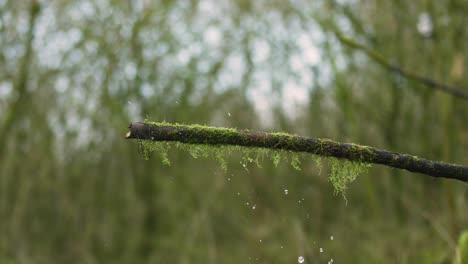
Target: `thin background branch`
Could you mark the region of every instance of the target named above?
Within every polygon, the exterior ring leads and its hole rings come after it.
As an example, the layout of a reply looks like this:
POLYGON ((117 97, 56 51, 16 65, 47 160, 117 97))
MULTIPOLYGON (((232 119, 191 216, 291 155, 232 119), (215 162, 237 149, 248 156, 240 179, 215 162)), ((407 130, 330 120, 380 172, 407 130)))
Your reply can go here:
POLYGON ((369 48, 364 45, 357 42, 350 38, 346 37, 336 30, 333 30, 333 32, 339 41, 343 44, 349 47, 363 52, 370 58, 385 68, 402 76, 408 79, 419 82, 431 88, 439 90, 454 96, 461 99, 468 100, 468 91, 466 91, 461 88, 436 81, 432 79, 426 78, 402 68, 399 65, 390 63, 386 58, 379 53, 369 48))

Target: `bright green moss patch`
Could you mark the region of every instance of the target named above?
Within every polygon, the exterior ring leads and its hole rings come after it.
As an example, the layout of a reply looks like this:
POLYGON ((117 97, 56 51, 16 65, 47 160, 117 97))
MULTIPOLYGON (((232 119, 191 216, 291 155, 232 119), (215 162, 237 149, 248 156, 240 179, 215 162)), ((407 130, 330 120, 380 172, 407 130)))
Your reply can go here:
POLYGON ((364 159, 366 157, 364 156, 374 157, 375 155, 376 154, 372 151, 371 147, 359 145, 357 144, 351 143, 351 151, 353 155, 359 157, 360 159, 364 159))
MULTIPOLYGON (((254 163, 260 168, 265 159, 269 159, 277 167, 282 162, 288 162, 295 170, 301 170, 301 161, 306 156, 312 155, 314 162, 321 172, 322 161, 323 157, 311 154, 290 151, 257 147, 250 147, 222 144, 215 145, 201 144, 198 138, 198 142, 190 143, 190 140, 186 143, 171 141, 163 141, 139 140, 140 151, 145 159, 148 159, 152 153, 157 153, 161 158, 163 164, 170 165, 168 154, 169 149, 174 148, 186 151, 194 158, 210 158, 215 160, 219 163, 221 168, 226 171, 228 164, 226 160, 233 152, 240 153, 242 166, 247 170, 247 164, 254 163)), ((325 157, 330 167, 329 180, 333 187, 335 194, 341 193, 346 200, 345 194, 349 184, 359 175, 366 172, 370 165, 365 163, 329 157, 325 157)), ((205 132, 211 132, 206 134, 218 138, 226 138, 226 141, 222 140, 220 142, 229 142, 229 138, 234 136, 239 138, 239 131, 231 128, 219 128, 196 125, 185 125, 162 122, 158 123, 154 122, 146 122, 159 126, 183 127, 205 132)), ((272 133, 268 135, 281 137, 281 142, 294 140, 294 136, 284 133, 272 133)), ((321 143, 333 142, 333 141, 325 139, 319 139, 321 143)), ((356 150, 353 148, 366 148, 358 145, 353 145, 351 151, 356 150)))
POLYGON ((460 259, 459 263, 464 264, 468 264, 468 230, 466 230, 462 232, 459 238, 458 244, 458 248, 459 258, 460 259))
POLYGON ((169 142, 155 142, 148 140, 139 140, 139 149, 142 155, 145 160, 149 160, 150 156, 154 153, 156 153, 160 155, 163 164, 166 165, 170 165, 170 161, 168 156, 168 152, 170 148, 170 146, 169 142))
POLYGON ((279 165, 280 161, 290 162, 291 166, 300 171, 300 155, 294 152, 281 150, 274 150, 263 148, 245 147, 229 145, 211 145, 195 144, 175 142, 169 142, 145 140, 139 140, 139 145, 140 151, 144 159, 148 160, 154 152, 160 155, 163 165, 171 165, 168 155, 170 148, 174 148, 188 152, 193 158, 209 158, 217 161, 223 170, 227 170, 227 162, 225 158, 230 156, 234 152, 241 153, 241 164, 246 164, 253 163, 260 168, 262 163, 265 159, 270 159, 276 167, 279 165))
POLYGON ((291 165, 294 169, 299 170, 301 170, 300 165, 301 163, 299 157, 296 153, 291 153, 291 165))
POLYGON ((335 194, 341 193, 346 201, 346 192, 348 185, 356 179, 358 175, 366 173, 371 165, 366 163, 349 161, 350 160, 342 160, 335 158, 329 158, 330 170, 329 180, 333 186, 335 194))

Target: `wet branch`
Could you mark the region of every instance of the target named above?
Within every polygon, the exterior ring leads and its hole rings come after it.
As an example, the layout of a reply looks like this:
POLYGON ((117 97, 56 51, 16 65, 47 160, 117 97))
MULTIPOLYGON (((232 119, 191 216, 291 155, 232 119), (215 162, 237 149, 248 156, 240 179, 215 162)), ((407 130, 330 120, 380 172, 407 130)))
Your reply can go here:
POLYGON ((348 47, 363 51, 367 56, 387 69, 396 73, 408 79, 416 81, 421 83, 431 88, 439 90, 452 95, 459 98, 463 99, 468 100, 468 92, 458 87, 448 85, 444 83, 441 83, 431 79, 423 77, 417 74, 408 71, 395 64, 390 63, 387 59, 377 52, 353 40, 342 35, 341 33, 334 31, 334 33, 340 42, 348 46, 348 47))
POLYGON ((433 161, 419 158, 415 156, 382 150, 371 147, 359 145, 351 143, 341 143, 326 139, 309 138, 300 136, 281 133, 270 133, 214 127, 210 127, 195 125, 160 124, 137 122, 132 122, 129 127, 130 131, 126 135, 126 139, 143 139, 157 141, 174 141, 191 144, 226 145, 231 145, 293 151, 294 152, 304 152, 322 156, 333 157, 355 161, 369 163, 380 164, 395 168, 402 169, 435 177, 448 178, 468 182, 468 167, 459 165, 433 161))

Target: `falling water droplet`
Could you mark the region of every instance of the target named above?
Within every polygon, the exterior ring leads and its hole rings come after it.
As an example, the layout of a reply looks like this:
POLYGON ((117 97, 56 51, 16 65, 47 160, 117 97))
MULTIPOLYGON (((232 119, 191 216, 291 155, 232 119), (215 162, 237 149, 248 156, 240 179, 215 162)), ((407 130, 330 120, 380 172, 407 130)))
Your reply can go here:
POLYGON ((334 240, 334 237, 332 236, 330 236, 330 240, 334 240))
POLYGON ((256 205, 255 203, 252 207, 253 211, 254 210, 256 209, 256 205))
POLYGON ((319 249, 320 253, 323 253, 324 252, 323 248, 321 248, 319 249))
POLYGON ((240 193, 240 192, 238 192, 237 194, 239 197, 240 193))
POLYGON ((231 113, 229 112, 226 114, 230 117, 231 117, 231 113))
POLYGON ((299 256, 298 259, 298 263, 304 263, 305 260, 303 256, 299 256))
POLYGON ((429 14, 430 13, 424 12, 419 15, 417 25, 417 29, 420 34, 425 37, 430 37, 432 34, 433 29, 433 25, 432 20, 429 14))
POLYGON ((288 194, 288 190, 286 188, 284 191, 285 196, 286 195, 288 194))

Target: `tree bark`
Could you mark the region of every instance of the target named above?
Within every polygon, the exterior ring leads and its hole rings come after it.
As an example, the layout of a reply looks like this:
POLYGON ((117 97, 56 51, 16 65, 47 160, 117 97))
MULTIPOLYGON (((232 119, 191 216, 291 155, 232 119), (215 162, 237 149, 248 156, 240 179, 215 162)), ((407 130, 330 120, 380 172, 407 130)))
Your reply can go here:
POLYGON ((468 167, 459 165, 427 160, 415 156, 388 151, 351 143, 340 143, 327 139, 309 138, 300 136, 281 133, 270 133, 214 127, 210 127, 195 125, 162 124, 158 124, 139 122, 134 122, 129 125, 130 130, 125 137, 128 139, 140 139, 158 141, 174 141, 191 144, 228 145, 263 148, 299 152, 304 152, 322 156, 339 158, 359 162, 380 164, 395 168, 423 174, 434 177, 454 179, 468 183, 468 167))

